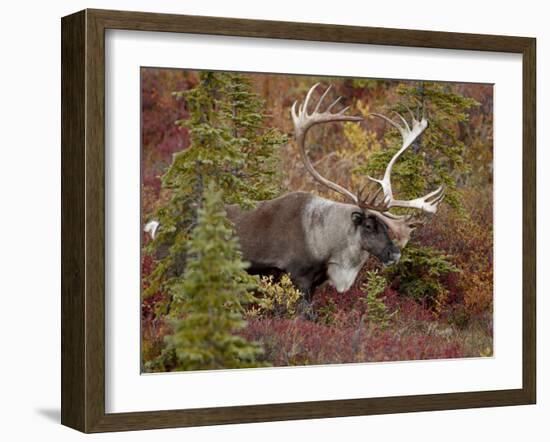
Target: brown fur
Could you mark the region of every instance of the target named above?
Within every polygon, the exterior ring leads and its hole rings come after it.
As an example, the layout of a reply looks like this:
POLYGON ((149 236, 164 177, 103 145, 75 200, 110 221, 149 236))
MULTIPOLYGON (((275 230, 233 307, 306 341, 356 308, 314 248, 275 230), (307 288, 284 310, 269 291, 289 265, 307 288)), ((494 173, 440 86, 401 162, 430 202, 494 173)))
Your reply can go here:
POLYGON ((267 273, 288 272, 292 274, 293 279, 299 283, 301 279, 316 273, 325 273, 321 263, 315 263, 314 257, 310 255, 306 247, 306 233, 303 228, 302 215, 305 207, 313 195, 303 192, 292 192, 276 199, 260 202, 254 210, 244 211, 236 205, 226 205, 227 216, 235 225, 236 233, 239 238, 244 259, 251 263, 250 271, 254 273, 267 273))

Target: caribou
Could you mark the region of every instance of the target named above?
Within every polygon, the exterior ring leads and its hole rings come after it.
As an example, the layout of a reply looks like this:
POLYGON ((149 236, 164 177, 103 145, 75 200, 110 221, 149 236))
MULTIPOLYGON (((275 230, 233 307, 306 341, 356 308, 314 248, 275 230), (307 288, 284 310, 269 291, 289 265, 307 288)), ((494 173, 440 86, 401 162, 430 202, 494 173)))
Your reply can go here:
MULTIPOLYGON (((382 114, 374 113, 370 114, 381 118, 399 131, 402 141, 401 147, 388 164, 381 180, 367 176, 367 183, 375 183, 378 187, 377 192, 365 192, 367 185, 355 193, 324 177, 315 169, 307 154, 306 137, 309 130, 316 125, 337 122, 361 122, 363 117, 347 115, 348 107, 332 112, 341 96, 324 108, 324 102, 332 86, 327 87, 311 111, 310 100, 319 86, 319 82, 310 88, 302 104, 294 102, 291 109, 295 138, 305 170, 319 183, 344 197, 346 202, 329 200, 307 192, 294 191, 272 200, 262 201, 252 210, 243 210, 237 205, 226 205, 227 216, 234 225, 244 258, 249 264, 248 271, 253 274, 272 275, 289 274, 293 283, 304 295, 306 301, 310 301, 315 288, 327 281, 340 293, 349 290, 370 255, 374 256, 385 266, 396 264, 414 229, 423 223, 424 219, 415 214, 397 215, 389 210, 393 208, 417 209, 426 214, 435 214, 445 194, 442 186, 422 197, 410 200, 394 199, 391 182, 392 168, 399 158, 427 128, 428 122, 423 114, 419 120, 409 108, 410 122, 397 112, 398 122, 382 114)), ((151 221, 145 228, 153 238, 158 225, 157 221, 151 221)))

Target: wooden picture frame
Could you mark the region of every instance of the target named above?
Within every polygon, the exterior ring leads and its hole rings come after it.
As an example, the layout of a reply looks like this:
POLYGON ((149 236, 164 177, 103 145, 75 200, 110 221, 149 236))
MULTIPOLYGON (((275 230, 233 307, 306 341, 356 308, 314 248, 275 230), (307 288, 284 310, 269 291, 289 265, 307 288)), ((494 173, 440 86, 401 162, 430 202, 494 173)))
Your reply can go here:
POLYGON ((536 396, 536 141, 536 42, 533 38, 314 24, 98 10, 84 10, 62 19, 62 399, 61 420, 63 424, 84 432, 98 432, 316 418, 528 404, 535 404, 536 396), (522 55, 523 75, 523 230, 523 385, 520 389, 288 403, 109 414, 105 412, 105 191, 105 29, 116 29, 316 41, 515 53, 522 55))

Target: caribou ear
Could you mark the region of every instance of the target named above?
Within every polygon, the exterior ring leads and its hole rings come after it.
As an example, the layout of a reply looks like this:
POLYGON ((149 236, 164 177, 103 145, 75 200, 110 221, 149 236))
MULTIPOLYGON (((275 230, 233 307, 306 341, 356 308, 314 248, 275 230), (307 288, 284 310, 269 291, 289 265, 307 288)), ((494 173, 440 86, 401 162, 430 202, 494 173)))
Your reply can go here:
POLYGON ((365 217, 364 213, 356 211, 354 211, 351 216, 352 220, 352 221, 356 226, 361 225, 364 221, 365 217))

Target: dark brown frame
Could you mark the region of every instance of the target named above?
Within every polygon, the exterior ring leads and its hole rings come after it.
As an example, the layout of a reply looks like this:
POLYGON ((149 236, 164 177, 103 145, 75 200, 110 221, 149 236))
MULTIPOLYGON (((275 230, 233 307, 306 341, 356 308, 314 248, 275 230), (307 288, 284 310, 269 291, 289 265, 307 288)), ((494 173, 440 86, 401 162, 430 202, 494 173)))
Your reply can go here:
POLYGON ((536 127, 536 42, 533 38, 330 25, 100 10, 84 10, 62 19, 62 356, 62 423, 84 432, 98 432, 331 417, 528 404, 535 404, 536 398, 536 127), (104 249, 105 243, 105 184, 104 33, 105 29, 118 29, 286 39, 516 53, 523 55, 523 385, 521 389, 275 404, 109 414, 105 413, 104 249))

